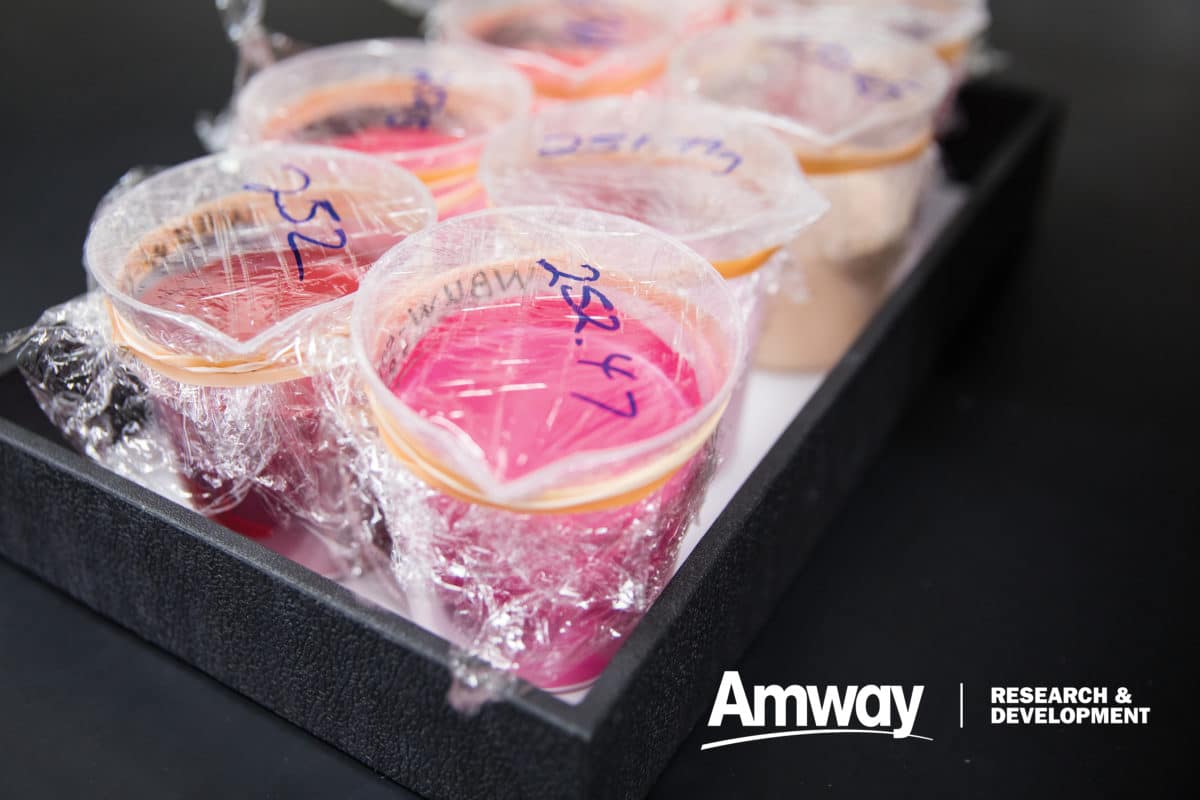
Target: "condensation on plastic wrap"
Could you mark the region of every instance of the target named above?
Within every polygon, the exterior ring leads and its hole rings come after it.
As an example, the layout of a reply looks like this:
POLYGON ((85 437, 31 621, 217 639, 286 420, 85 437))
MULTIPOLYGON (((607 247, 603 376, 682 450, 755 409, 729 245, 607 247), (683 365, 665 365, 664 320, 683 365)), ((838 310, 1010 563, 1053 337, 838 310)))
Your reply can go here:
POLYGON ((232 141, 240 146, 268 141, 329 145, 382 157, 414 172, 431 188, 443 218, 486 208, 487 199, 474 173, 486 141, 497 129, 529 112, 533 95, 525 76, 502 61, 473 49, 416 40, 392 39, 354 42, 313 49, 260 71, 236 97, 232 141))
POLYGON ((427 21, 431 38, 467 44, 501 56, 528 76, 542 101, 574 100, 613 95, 625 95, 654 86, 663 74, 670 49, 684 33, 688 19, 678 3, 640 3, 633 0, 442 0, 430 10, 427 21))
POLYGON ((830 212, 787 245, 780 261, 783 267, 758 351, 758 364, 774 368, 821 370, 832 366, 882 302, 937 154, 933 142, 934 115, 949 83, 948 71, 931 50, 880 28, 856 25, 844 15, 813 15, 759 21, 702 35, 678 51, 671 65, 674 89, 732 106, 769 127, 789 145, 815 189, 830 201, 830 212))
POLYGON ((703 498, 716 455, 713 441, 742 361, 742 328, 727 284, 699 255, 664 234, 625 218, 568 208, 509 208, 459 217, 416 236, 389 252, 364 283, 352 317, 352 342, 368 405, 365 412, 347 415, 363 444, 356 450, 360 473, 391 538, 394 570, 413 619, 458 645, 453 703, 467 709, 506 690, 517 676, 559 692, 592 682, 658 594, 673 571, 679 545, 703 498))
POLYGON ((384 250, 432 223, 435 214, 430 193, 411 174, 366 157, 323 148, 262 147, 212 156, 163 171, 107 197, 93 223, 85 250, 86 267, 97 288, 87 296, 50 311, 23 338, 18 361, 38 401, 69 441, 95 460, 319 572, 333 576, 353 570, 366 509, 341 453, 348 443, 331 408, 344 402, 346 389, 329 371, 347 359, 346 332, 350 303, 362 277, 384 250))

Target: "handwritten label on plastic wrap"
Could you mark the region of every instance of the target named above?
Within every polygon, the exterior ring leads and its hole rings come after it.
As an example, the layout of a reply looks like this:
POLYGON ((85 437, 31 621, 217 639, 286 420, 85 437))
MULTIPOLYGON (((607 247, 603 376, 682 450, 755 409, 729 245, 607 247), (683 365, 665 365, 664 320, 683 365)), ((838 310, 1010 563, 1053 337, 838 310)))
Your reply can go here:
POLYGON ((413 99, 410 105, 399 111, 387 115, 385 125, 390 128, 428 130, 432 125, 435 116, 445 109, 448 96, 447 89, 435 82, 429 72, 423 69, 417 69, 414 73, 413 99))
MULTIPOLYGON (((544 258, 537 263, 549 274, 549 288, 558 288, 564 302, 576 316, 574 330, 576 347, 584 344, 583 336, 591 327, 600 332, 615 332, 621 328, 620 318, 610 312, 616 311, 613 302, 594 285, 601 277, 601 271, 588 264, 580 264, 587 276, 579 276, 563 271, 544 258), (582 284, 577 299, 574 282, 582 284), (595 315, 588 309, 595 309, 595 315)), ((601 361, 579 359, 576 365, 591 369, 600 369, 608 381, 637 381, 636 374, 618 365, 632 363, 633 357, 615 351, 601 361)), ((628 419, 636 418, 639 412, 633 390, 625 390, 623 403, 614 404, 577 392, 570 392, 571 397, 595 406, 613 415, 628 419)))
POLYGON ((905 97, 908 91, 921 89, 920 83, 913 80, 895 81, 857 67, 854 62, 854 56, 844 45, 834 42, 799 39, 787 43, 786 50, 806 62, 815 64, 826 70, 846 75, 851 81, 857 95, 866 100, 877 102, 895 101, 905 97))
POLYGON ((698 156, 712 161, 715 174, 727 175, 735 171, 743 162, 743 157, 719 138, 696 136, 655 136, 649 133, 634 134, 629 132, 615 131, 587 135, 571 132, 559 132, 549 133, 544 136, 538 150, 539 157, 551 159, 576 155, 615 154, 622 153, 661 156, 665 155, 698 156))
MULTIPOLYGON (((290 164, 284 164, 283 170, 297 176, 301 182, 300 186, 287 189, 281 189, 262 184, 245 184, 243 188, 247 191, 268 193, 273 197, 275 208, 281 218, 297 227, 315 222, 318 212, 323 212, 335 223, 341 223, 341 217, 328 199, 309 200, 306 198, 301 201, 309 203, 308 213, 303 216, 296 216, 289 211, 287 201, 283 198, 298 195, 308 190, 312 182, 310 175, 305 170, 290 164)), ((299 280, 304 281, 304 262, 299 243, 303 242, 329 249, 343 249, 349 240, 343 227, 335 227, 332 232, 337 241, 325 241, 296 230, 290 231, 287 235, 287 240, 294 257, 299 280)))

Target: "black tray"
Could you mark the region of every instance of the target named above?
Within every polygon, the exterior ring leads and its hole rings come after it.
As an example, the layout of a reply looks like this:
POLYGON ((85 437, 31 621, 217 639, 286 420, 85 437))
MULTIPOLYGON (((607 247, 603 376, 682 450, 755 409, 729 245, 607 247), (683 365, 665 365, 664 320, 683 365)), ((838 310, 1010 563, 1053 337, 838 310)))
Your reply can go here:
POLYGON ((962 96, 964 130, 943 144, 950 175, 969 187, 969 199, 840 364, 834 369, 693 552, 586 698, 575 707, 532 687, 467 719, 447 706, 448 645, 435 636, 182 507, 118 477, 63 447, 7 361, 0 369, 0 553, 89 606, 407 787, 436 798, 554 798, 638 796, 646 790, 707 706, 719 675, 749 643, 880 445, 984 285, 1014 262, 1030 232, 1062 111, 1056 101, 1025 90, 991 83, 967 87, 962 96))

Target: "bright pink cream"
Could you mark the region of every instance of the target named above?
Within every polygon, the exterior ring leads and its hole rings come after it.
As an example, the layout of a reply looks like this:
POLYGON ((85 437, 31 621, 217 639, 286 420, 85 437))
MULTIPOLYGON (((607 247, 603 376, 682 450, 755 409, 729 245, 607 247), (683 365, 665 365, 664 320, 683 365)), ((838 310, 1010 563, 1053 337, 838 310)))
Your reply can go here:
MULTIPOLYGON (((694 368, 648 327, 623 316, 619 331, 605 331, 589 326, 576 335, 577 318, 558 296, 508 303, 498 302, 448 314, 419 340, 390 388, 409 407, 458 438, 466 450, 476 450, 498 477, 513 480, 570 455, 636 443, 674 428, 696 414, 703 400, 694 368)), ((444 496, 432 504, 449 529, 431 541, 438 601, 447 614, 485 652, 503 651, 524 678, 545 688, 560 689, 594 681, 669 577, 700 483, 697 457, 650 497, 622 507, 571 515, 528 515, 484 510, 444 496)))
POLYGON ((702 402, 692 366, 641 322, 625 317, 616 332, 589 327, 575 334, 577 318, 557 295, 508 304, 498 303, 460 311, 442 318, 415 346, 390 388, 407 407, 459 437, 467 448, 476 449, 499 478, 514 480, 570 455, 634 444, 662 433, 693 417, 702 402))

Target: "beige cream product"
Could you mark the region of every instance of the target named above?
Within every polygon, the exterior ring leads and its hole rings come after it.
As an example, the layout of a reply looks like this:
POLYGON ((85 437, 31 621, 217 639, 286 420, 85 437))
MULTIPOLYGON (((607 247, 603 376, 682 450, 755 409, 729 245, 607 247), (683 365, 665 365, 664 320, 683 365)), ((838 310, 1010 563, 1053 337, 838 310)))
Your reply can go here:
POLYGON ((770 127, 791 147, 810 182, 830 203, 829 213, 786 246, 777 290, 771 299, 756 361, 763 367, 821 371, 835 364, 882 303, 934 159, 933 124, 937 107, 949 84, 949 73, 933 51, 881 29, 857 26, 843 20, 788 18, 752 22, 705 34, 681 49, 672 62, 671 79, 674 90, 694 94, 735 108, 770 127))

